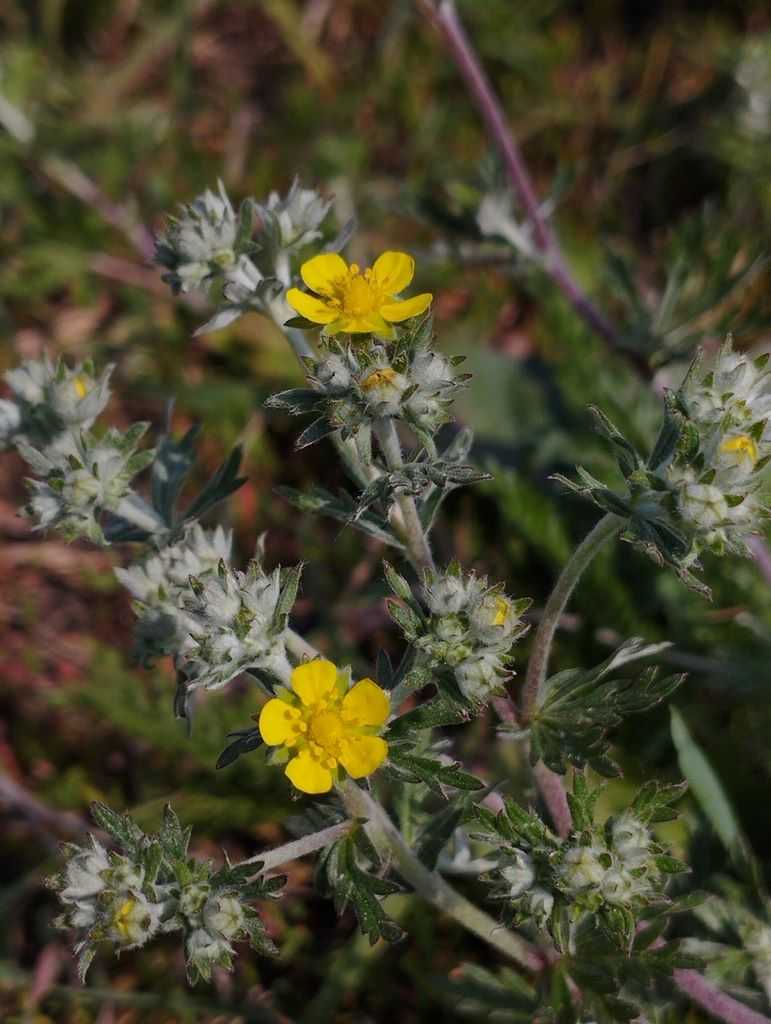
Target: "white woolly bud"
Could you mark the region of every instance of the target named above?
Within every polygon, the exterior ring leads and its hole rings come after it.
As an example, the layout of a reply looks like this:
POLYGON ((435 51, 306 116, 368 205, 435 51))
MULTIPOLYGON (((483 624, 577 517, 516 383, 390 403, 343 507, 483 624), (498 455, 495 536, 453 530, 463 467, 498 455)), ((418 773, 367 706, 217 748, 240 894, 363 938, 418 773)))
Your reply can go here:
POLYGON ((235 939, 242 932, 245 918, 244 909, 237 897, 230 895, 222 895, 208 900, 203 910, 203 920, 206 928, 211 932, 218 933, 226 939, 235 939))
POLYGON ((531 857, 525 851, 517 850, 513 852, 514 862, 506 864, 501 870, 501 875, 509 885, 509 896, 513 899, 518 898, 532 886, 535 880, 535 867, 531 857))

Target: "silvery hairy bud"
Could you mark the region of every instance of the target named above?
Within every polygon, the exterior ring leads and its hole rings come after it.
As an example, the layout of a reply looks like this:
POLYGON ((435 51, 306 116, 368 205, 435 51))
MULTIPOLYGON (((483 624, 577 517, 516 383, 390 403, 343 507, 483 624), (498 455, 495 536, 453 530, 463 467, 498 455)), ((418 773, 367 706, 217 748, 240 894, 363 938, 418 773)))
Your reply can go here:
POLYGON ((291 671, 286 652, 287 618, 297 587, 297 574, 284 574, 278 569, 267 575, 256 560, 245 573, 230 569, 222 562, 215 574, 191 579, 189 587, 179 599, 190 624, 191 642, 183 652, 182 666, 190 688, 219 689, 247 668, 261 669, 281 679, 286 679, 291 671))
POLYGON ((236 245, 238 234, 238 219, 221 181, 216 193, 208 189, 189 204, 183 205, 179 217, 172 219, 166 234, 156 240, 156 262, 167 269, 164 279, 175 293, 201 289, 206 290, 213 279, 235 264, 237 259, 236 245))

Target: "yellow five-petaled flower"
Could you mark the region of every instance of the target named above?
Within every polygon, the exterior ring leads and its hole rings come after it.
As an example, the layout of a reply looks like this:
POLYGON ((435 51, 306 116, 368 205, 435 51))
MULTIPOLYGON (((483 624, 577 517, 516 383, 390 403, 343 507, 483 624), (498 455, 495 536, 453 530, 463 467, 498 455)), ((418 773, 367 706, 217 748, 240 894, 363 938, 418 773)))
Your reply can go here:
POLYGON ((398 296, 413 280, 415 265, 413 258, 405 253, 389 251, 378 257, 373 266, 362 271, 357 264, 348 265, 340 255, 330 253, 317 255, 303 264, 300 271, 303 280, 313 295, 292 287, 287 293, 287 301, 296 312, 316 324, 324 325, 324 333, 331 336, 340 333, 372 333, 390 340, 395 336, 393 324, 423 314, 431 304, 432 295, 426 292, 401 301, 398 296))
POLYGON ((364 679, 350 687, 350 673, 339 671, 331 661, 317 659, 296 667, 291 676, 292 692, 285 690, 265 704, 259 716, 259 731, 266 745, 283 747, 291 757, 284 772, 296 788, 308 794, 327 793, 338 779, 340 765, 353 779, 371 775, 385 760, 388 750, 387 742, 376 734, 386 722, 390 708, 389 696, 372 679, 364 679))

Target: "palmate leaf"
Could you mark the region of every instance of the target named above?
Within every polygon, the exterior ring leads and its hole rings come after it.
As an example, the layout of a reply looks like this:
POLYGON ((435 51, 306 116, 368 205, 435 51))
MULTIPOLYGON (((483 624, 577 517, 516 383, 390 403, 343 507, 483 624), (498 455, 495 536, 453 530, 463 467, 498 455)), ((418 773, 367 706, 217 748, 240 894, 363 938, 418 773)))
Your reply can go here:
POLYGON ((399 884, 374 873, 379 867, 377 855, 365 837, 362 829, 355 829, 323 851, 318 860, 318 870, 320 877, 332 894, 336 911, 341 915, 350 907, 354 911, 363 934, 367 935, 372 946, 380 938, 394 943, 403 937, 403 932, 400 926, 388 916, 380 901, 385 897, 403 890, 399 884))
POLYGON ((430 790, 446 798, 445 788, 473 791, 484 788, 484 783, 469 773, 463 771, 458 762, 446 763, 433 757, 416 754, 407 747, 391 744, 386 772, 398 781, 410 783, 424 783, 430 790))
POLYGON ((626 642, 605 662, 591 670, 567 670, 554 675, 546 684, 543 698, 534 715, 531 724, 531 759, 534 764, 540 759, 553 771, 564 774, 570 763, 581 769, 587 764, 600 774, 611 777, 619 774, 619 769, 608 755, 610 744, 608 733, 619 725, 627 715, 648 711, 669 697, 683 681, 684 675, 661 676, 655 667, 646 669, 636 677, 609 678, 629 663, 655 655, 667 648, 668 644, 646 645, 641 639, 633 638, 626 642))

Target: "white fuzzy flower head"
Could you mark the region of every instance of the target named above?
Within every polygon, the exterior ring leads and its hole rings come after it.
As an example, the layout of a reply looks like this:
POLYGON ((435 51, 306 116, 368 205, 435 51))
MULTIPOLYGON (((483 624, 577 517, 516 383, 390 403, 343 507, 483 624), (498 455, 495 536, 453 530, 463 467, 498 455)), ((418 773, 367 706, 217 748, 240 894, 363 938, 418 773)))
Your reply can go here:
POLYGON ((530 601, 513 602, 504 594, 500 586, 490 587, 485 579, 479 578, 473 573, 463 575, 455 565, 445 572, 427 579, 422 594, 431 615, 426 631, 415 639, 416 646, 428 654, 435 664, 452 667, 459 687, 468 700, 476 704, 486 703, 500 689, 504 680, 511 673, 508 667, 509 653, 514 643, 527 629, 521 618, 530 601))
POLYGON ((373 417, 397 417, 401 410, 402 398, 409 385, 409 381, 405 375, 395 370, 384 361, 369 366, 356 382, 363 397, 366 408, 373 417))
POLYGON ((452 573, 446 573, 432 580, 424 589, 424 597, 429 610, 436 615, 441 616, 459 613, 467 604, 467 582, 462 576, 452 573))
POLYGON ((93 897, 105 889, 106 883, 103 873, 111 867, 106 851, 97 840, 91 837, 91 848, 87 848, 71 857, 66 866, 63 878, 64 886, 60 891, 60 897, 66 901, 78 901, 93 897))
POLYGON ((135 948, 143 945, 160 929, 161 917, 164 907, 163 903, 150 902, 140 891, 130 894, 117 895, 111 908, 107 922, 106 936, 117 944, 128 949, 135 948))
POLYGON ((109 381, 114 368, 111 364, 97 377, 90 363, 86 363, 69 370, 61 363, 46 390, 46 400, 57 417, 67 426, 90 427, 98 416, 104 409, 110 397, 109 381))
POLYGON ((558 872, 558 876, 568 892, 576 893, 601 884, 607 869, 601 860, 607 858, 607 851, 596 843, 588 846, 577 846, 566 851, 558 872))
POLYGON ((193 881, 182 889, 179 896, 179 911, 192 920, 197 920, 202 909, 209 898, 211 891, 211 887, 209 883, 202 881, 193 881))
POLYGON ((31 498, 25 510, 35 521, 37 530, 55 526, 69 539, 84 537, 97 543, 104 542, 99 518, 105 510, 119 514, 123 500, 140 504, 151 518, 153 511, 131 492, 132 478, 153 460, 153 450, 136 451, 136 446, 146 429, 147 424, 137 424, 124 433, 111 428, 100 438, 89 432, 65 434, 61 443, 39 449, 23 442, 18 444, 19 451, 43 481, 31 481, 31 498))
POLYGON ((253 562, 246 573, 220 567, 217 573, 192 581, 189 589, 182 597, 182 605, 190 621, 193 644, 187 653, 184 667, 191 688, 219 689, 247 668, 261 669, 285 679, 291 671, 286 654, 286 619, 278 609, 282 588, 280 570, 266 575, 257 562, 253 562))
POLYGON ((633 870, 645 865, 649 859, 652 839, 650 832, 647 826, 632 815, 627 813, 618 819, 614 824, 612 830, 612 843, 613 851, 628 870, 633 870))
POLYGON ((455 669, 455 676, 459 687, 464 696, 473 703, 480 704, 487 702, 491 696, 502 690, 503 681, 508 673, 502 661, 496 653, 488 652, 461 662, 455 669))
POLYGON ((51 444, 70 427, 88 429, 103 410, 110 396, 109 381, 113 368, 109 366, 97 376, 89 360, 70 369, 60 360, 54 363, 46 356, 41 359, 28 361, 5 374, 5 379, 12 392, 13 401, 0 400, 0 446, 5 446, 13 441, 44 445, 51 444))
POLYGON ((206 289, 213 277, 236 264, 237 255, 234 249, 238 232, 237 217, 223 185, 220 181, 216 193, 208 189, 189 204, 182 207, 181 215, 172 221, 166 234, 156 240, 156 261, 170 271, 164 277, 175 292, 185 293, 198 289, 206 289))
POLYGON ((185 535, 184 539, 149 556, 145 561, 127 569, 115 569, 116 576, 136 599, 150 606, 167 608, 175 595, 187 589, 189 578, 202 576, 216 570, 221 561, 229 564, 232 545, 232 531, 227 531, 220 526, 213 530, 207 530, 195 523, 185 535))
POLYGON ((197 928, 188 935, 185 944, 188 976, 192 983, 199 976, 205 980, 209 980, 215 965, 229 969, 232 965, 233 948, 225 938, 218 934, 213 934, 205 928, 197 928))
POLYGON ((686 483, 679 493, 679 511, 683 518, 691 523, 697 530, 710 532, 727 520, 729 512, 727 501, 722 491, 714 485, 694 483, 686 483))
POLYGON ((525 851, 517 850, 512 852, 513 862, 508 862, 501 870, 501 875, 509 887, 509 897, 515 900, 532 887, 535 880, 535 867, 531 857, 525 851))
POLYGON ((220 935, 227 940, 232 940, 237 938, 243 933, 245 917, 243 906, 236 896, 230 895, 219 895, 208 900, 203 909, 203 919, 205 927, 209 932, 220 935))
POLYGON ((320 227, 329 212, 332 200, 326 200, 315 190, 301 187, 296 178, 287 194, 283 199, 275 190, 270 194, 265 204, 258 208, 265 221, 273 220, 276 226, 280 244, 284 248, 299 247, 321 238, 320 227))

